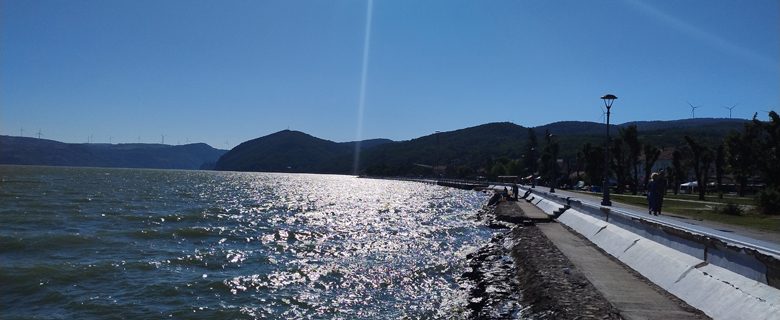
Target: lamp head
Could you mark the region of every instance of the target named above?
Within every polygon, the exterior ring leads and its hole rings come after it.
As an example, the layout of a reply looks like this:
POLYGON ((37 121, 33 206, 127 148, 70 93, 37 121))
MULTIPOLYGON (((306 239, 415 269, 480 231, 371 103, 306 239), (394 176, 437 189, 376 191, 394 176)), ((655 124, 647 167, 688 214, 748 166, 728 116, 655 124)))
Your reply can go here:
POLYGON ((608 110, 610 109, 613 103, 617 98, 615 95, 611 94, 607 94, 603 96, 602 95, 601 99, 604 100, 605 105, 608 110))

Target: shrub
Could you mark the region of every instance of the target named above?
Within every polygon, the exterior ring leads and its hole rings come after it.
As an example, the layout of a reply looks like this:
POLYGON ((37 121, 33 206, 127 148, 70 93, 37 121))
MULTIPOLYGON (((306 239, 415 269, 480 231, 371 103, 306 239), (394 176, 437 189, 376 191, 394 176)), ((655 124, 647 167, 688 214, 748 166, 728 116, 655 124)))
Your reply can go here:
POLYGON ((780 191, 775 187, 768 187, 760 192, 758 195, 758 206, 762 213, 767 214, 776 215, 780 215, 780 191))
POLYGON ((717 209, 717 212, 721 214, 739 216, 743 215, 743 210, 740 206, 735 204, 730 203, 717 209))

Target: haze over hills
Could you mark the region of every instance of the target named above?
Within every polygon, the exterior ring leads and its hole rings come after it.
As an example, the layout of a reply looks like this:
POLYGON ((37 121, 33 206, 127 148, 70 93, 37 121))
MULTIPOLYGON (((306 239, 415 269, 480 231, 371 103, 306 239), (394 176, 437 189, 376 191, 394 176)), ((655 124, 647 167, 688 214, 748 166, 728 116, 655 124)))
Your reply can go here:
MULTIPOLYGON (((405 141, 376 140, 363 142, 361 150, 359 173, 375 175, 401 175, 426 171, 425 166, 441 165, 470 167, 475 170, 487 166, 498 157, 520 158, 528 140, 529 128, 507 122, 486 124, 458 130, 433 134, 405 141)), ((217 170, 334 173, 352 173, 354 162, 354 142, 338 143, 314 137, 301 132, 286 130, 245 142, 224 155, 217 164, 217 170)), ((619 128, 636 125, 641 139, 662 148, 685 144, 683 136, 692 135, 706 144, 717 142, 733 130, 739 130, 749 120, 739 119, 715 119, 699 118, 670 121, 651 121, 633 122, 611 126, 611 134, 616 137, 619 128)), ((534 128, 540 145, 544 146, 544 134, 549 131, 560 143, 561 157, 573 157, 587 141, 597 146, 604 143, 605 125, 601 123, 569 121, 548 124, 534 128)))
POLYGON ((205 143, 198 143, 182 145, 142 144, 104 144, 66 143, 50 140, 25 137, 0 136, 0 164, 68 166, 109 167, 175 169, 191 169, 210 168, 226 150, 215 149, 205 143))

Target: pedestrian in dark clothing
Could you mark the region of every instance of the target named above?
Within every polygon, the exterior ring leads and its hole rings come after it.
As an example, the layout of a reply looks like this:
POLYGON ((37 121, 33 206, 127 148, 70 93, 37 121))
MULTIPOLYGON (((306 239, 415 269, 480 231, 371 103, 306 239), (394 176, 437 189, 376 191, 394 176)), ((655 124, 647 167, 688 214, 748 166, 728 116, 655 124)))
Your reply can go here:
POLYGON ((512 195, 515 201, 517 201, 518 200, 518 196, 519 190, 518 186, 515 182, 512 187, 512 195))
POLYGON ((647 186, 647 195, 649 214, 654 215, 659 215, 661 210, 662 193, 665 188, 665 182, 662 182, 662 178, 660 178, 658 173, 652 173, 650 181, 647 186))

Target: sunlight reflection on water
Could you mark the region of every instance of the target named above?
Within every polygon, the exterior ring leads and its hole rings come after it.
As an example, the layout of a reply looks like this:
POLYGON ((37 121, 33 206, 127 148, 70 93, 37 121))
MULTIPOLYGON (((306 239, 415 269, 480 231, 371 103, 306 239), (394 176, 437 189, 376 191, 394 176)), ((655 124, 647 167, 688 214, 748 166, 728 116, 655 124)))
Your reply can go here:
MULTIPOLYGON (((67 239, 75 244, 62 250, 68 252, 72 281, 50 281, 46 292, 62 294, 65 298, 31 310, 63 310, 74 316, 90 314, 109 307, 131 318, 166 315, 202 318, 225 317, 360 318, 437 317, 464 317, 466 293, 455 280, 466 268, 466 255, 485 243, 492 233, 473 219, 486 198, 482 194, 423 184, 328 175, 122 170, 105 169, 112 174, 84 184, 93 172, 52 172, 59 178, 20 193, 11 210, 3 210, 3 245, 14 244, 20 248, 2 251, 0 258, 16 257, 13 263, 2 262, 2 278, 21 275, 37 285, 42 276, 29 269, 55 263, 50 260, 63 252, 55 252, 34 243, 67 239), (72 209, 54 212, 49 208, 26 208, 25 198, 48 187, 51 201, 72 209), (51 232, 24 229, 37 224, 35 219, 56 219, 51 232), (96 274, 82 271, 88 265, 98 265, 101 271, 92 280, 81 278, 96 274), (75 308, 73 301, 87 301, 75 308), (28 212, 22 217, 13 213, 28 212), (89 196, 90 202, 79 202, 89 196), (90 300, 85 295, 101 298, 90 300)), ((10 293, 20 301, 34 301, 20 290, 34 285, 19 281, 10 293)))

